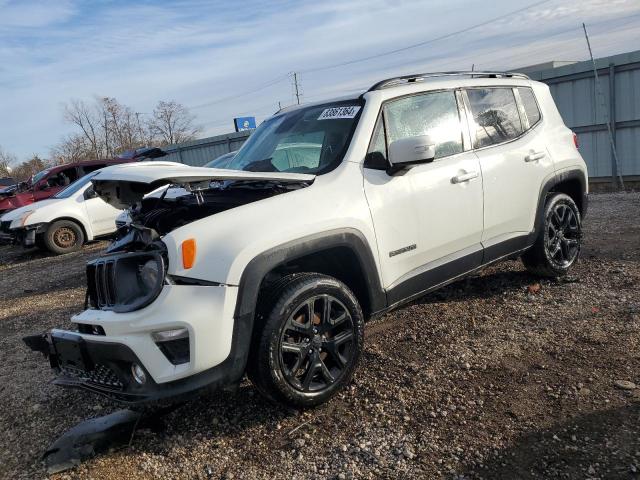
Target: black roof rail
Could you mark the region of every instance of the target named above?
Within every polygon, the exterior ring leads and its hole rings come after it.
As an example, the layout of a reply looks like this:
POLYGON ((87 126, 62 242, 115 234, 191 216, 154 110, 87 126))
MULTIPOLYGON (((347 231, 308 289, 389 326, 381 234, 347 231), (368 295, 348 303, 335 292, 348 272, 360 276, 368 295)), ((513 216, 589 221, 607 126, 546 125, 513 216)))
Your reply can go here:
POLYGON ((526 75, 521 73, 513 72, 487 71, 452 71, 448 72, 435 72, 409 75, 394 77, 380 81, 373 85, 368 91, 372 91, 399 85, 423 81, 428 78, 455 76, 468 76, 472 78, 510 78, 531 79, 526 75))

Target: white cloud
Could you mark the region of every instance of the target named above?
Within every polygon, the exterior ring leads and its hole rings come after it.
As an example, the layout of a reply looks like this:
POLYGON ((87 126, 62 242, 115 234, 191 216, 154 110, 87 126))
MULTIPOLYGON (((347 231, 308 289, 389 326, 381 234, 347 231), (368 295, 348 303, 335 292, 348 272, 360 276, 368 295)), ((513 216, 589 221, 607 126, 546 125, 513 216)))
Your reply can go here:
MULTIPOLYGON (((36 152, 46 155, 49 146, 71 128, 62 122, 61 105, 71 98, 89 98, 95 94, 112 96, 142 112, 150 112, 158 99, 175 99, 191 107, 251 90, 292 70, 302 71, 322 65, 338 63, 421 42, 528 5, 530 1, 451 0, 446 2, 364 0, 311 2, 286 1, 266 2, 214 2, 193 0, 179 4, 110 2, 72 4, 60 1, 45 3, 27 1, 12 3, 0 1, 0 106, 11 114, 0 117, 0 145, 23 156, 36 152)), ((556 59, 584 59, 587 51, 580 47, 580 24, 610 22, 603 27, 591 27, 595 52, 600 56, 637 48, 640 6, 636 0, 591 0, 570 2, 554 0, 534 9, 444 41, 344 67, 300 74, 305 99, 316 100, 366 86, 378 78, 399 73, 437 69, 470 68, 472 62, 483 67, 514 67, 556 59)), ((233 115, 255 112, 260 118, 275 111, 278 101, 292 103, 291 85, 286 79, 256 93, 194 110, 206 134, 229 132, 233 115)))

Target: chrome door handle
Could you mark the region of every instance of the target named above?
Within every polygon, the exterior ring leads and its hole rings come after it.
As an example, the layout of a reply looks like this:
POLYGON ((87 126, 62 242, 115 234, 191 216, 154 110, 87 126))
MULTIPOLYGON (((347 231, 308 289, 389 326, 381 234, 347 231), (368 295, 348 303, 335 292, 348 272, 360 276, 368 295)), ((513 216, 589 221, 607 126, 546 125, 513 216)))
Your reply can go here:
POLYGON ((530 162, 537 161, 543 159, 546 155, 545 151, 540 151, 536 152, 532 150, 533 151, 530 151, 528 155, 524 158, 525 162, 530 162))
POLYGON ((472 171, 474 172, 469 172, 464 174, 458 175, 452 178, 451 181, 453 184, 457 184, 469 181, 473 179, 478 177, 479 173, 476 171, 472 171))

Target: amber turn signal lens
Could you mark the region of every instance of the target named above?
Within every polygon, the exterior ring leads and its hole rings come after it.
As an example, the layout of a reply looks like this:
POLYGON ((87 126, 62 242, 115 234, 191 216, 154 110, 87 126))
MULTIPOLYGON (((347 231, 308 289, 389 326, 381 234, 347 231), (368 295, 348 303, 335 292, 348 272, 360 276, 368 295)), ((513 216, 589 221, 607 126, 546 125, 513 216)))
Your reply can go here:
POLYGON ((195 239, 188 239, 183 241, 181 246, 182 252, 182 261, 184 269, 190 269, 194 265, 196 257, 196 243, 195 239))

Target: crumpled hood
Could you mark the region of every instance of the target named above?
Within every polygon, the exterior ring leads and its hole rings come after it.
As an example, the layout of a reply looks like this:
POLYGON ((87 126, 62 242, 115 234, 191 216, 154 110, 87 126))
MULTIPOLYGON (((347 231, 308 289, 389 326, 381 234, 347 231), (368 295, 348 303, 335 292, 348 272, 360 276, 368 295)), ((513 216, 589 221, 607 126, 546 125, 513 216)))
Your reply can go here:
POLYGON ((21 218, 24 213, 37 210, 57 202, 62 199, 51 198, 43 200, 21 207, 12 210, 0 217, 0 221, 12 221, 21 218))
POLYGON ((105 168, 91 180, 98 195, 105 201, 115 207, 121 209, 132 205, 139 201, 148 193, 165 184, 189 185, 200 184, 200 188, 206 187, 210 181, 236 180, 261 182, 270 181, 282 183, 289 183, 312 182, 316 176, 307 174, 274 172, 256 172, 198 167, 193 167, 172 162, 159 162, 128 163, 105 168))

